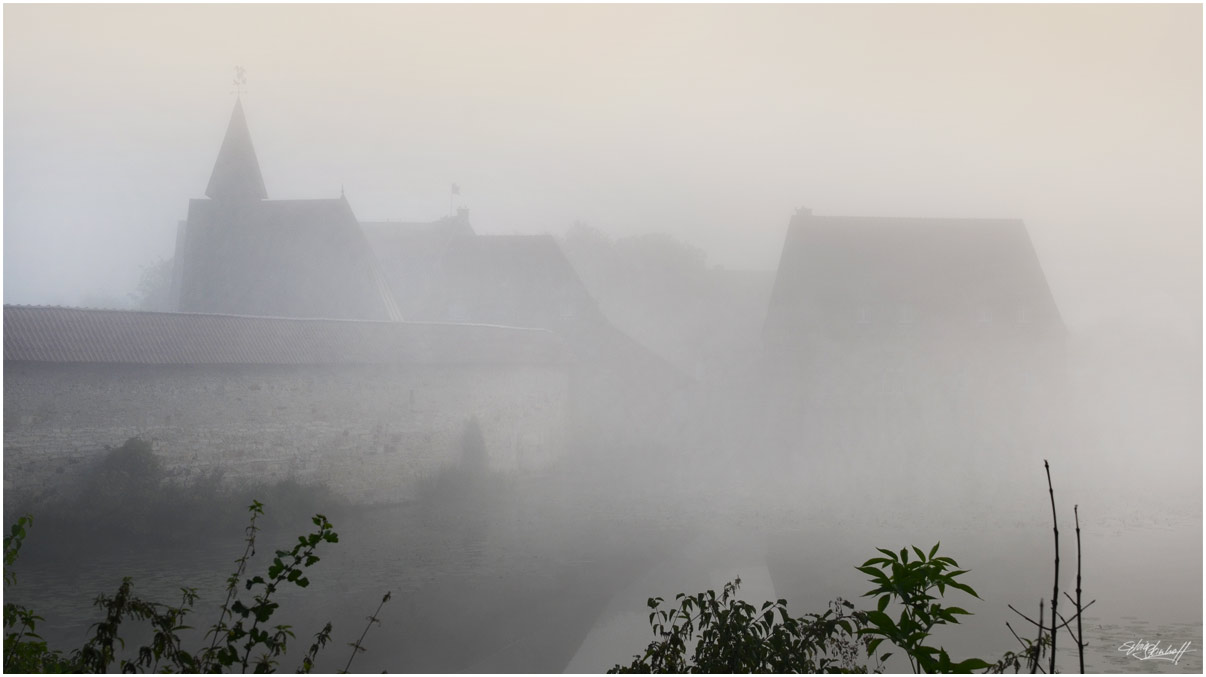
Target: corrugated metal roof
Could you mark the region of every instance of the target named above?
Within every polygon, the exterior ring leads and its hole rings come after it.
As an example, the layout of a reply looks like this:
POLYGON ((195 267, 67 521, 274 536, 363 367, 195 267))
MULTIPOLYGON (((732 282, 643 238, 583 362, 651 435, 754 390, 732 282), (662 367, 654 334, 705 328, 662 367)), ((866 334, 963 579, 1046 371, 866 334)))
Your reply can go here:
POLYGON ((4 361, 154 364, 420 364, 558 363, 569 359, 563 342, 549 331, 485 325, 303 319, 6 305, 4 309, 4 361))

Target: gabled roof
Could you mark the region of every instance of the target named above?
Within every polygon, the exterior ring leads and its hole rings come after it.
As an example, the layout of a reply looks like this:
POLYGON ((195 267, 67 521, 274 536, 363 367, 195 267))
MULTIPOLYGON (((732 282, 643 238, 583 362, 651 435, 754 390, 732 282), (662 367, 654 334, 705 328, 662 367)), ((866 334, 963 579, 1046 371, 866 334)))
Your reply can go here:
POLYGON ((769 343, 791 342, 810 332, 842 337, 900 331, 924 334, 973 334, 997 336, 1060 336, 1066 331, 1023 221, 1008 219, 890 218, 816 216, 802 209, 789 225, 763 334, 769 343))
POLYGON ((584 362, 606 363, 612 371, 621 369, 667 382, 682 382, 686 379, 677 369, 613 326, 602 312, 552 235, 474 235, 467 222, 451 218, 428 224, 364 223, 373 248, 408 320, 482 323, 547 328, 563 337, 576 358, 584 362))
POLYGON ((4 360, 11 362, 150 364, 154 365, 435 364, 564 363, 568 358, 563 342, 549 331, 481 325, 320 320, 183 313, 171 313, 5 305, 4 310, 4 360))
POLYGON ((454 217, 448 217, 432 222, 362 222, 361 226, 373 252, 387 279, 403 317, 417 320, 434 319, 429 308, 429 301, 443 281, 438 279, 441 262, 452 241, 462 237, 473 236, 474 232, 464 212, 454 217))
POLYGON ((180 311, 285 317, 380 320, 401 320, 402 316, 355 217, 345 199, 263 201, 233 205, 213 200, 191 200, 182 253, 179 307, 180 311))
POLYGON ((237 99, 208 184, 204 194, 211 199, 230 202, 242 202, 266 199, 267 193, 240 100, 237 99))
POLYGON ((440 262, 443 283, 432 299, 431 312, 447 315, 444 319, 460 319, 469 321, 541 327, 563 330, 567 325, 598 324, 602 319, 596 304, 551 235, 481 235, 454 239, 440 262))

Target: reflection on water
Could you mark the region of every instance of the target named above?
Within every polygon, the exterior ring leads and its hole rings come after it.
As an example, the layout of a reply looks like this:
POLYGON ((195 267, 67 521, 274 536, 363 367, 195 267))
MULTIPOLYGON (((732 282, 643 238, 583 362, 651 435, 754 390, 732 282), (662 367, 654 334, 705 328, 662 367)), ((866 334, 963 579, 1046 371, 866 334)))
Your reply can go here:
MULTIPOLYGON (((1203 669, 1202 623, 1160 623, 1127 616, 1115 622, 1104 621, 1099 617, 1086 614, 1085 634, 1088 645, 1085 658, 1086 670, 1090 672, 1166 673, 1187 674, 1201 673, 1203 669), (1142 659, 1142 651, 1128 656, 1127 648, 1143 640, 1159 643, 1161 649, 1182 647, 1185 642, 1190 642, 1188 650, 1180 656, 1142 659)), ((1066 651, 1061 647, 1059 651, 1061 664, 1072 665, 1076 663, 1074 647, 1066 651)))
MULTIPOLYGON (((352 669, 363 672, 511 672, 601 671, 632 658, 649 639, 642 599, 719 587, 734 572, 761 571, 758 588, 786 598, 795 614, 821 609, 836 595, 857 600, 868 585, 854 569, 877 547, 942 542, 941 550, 972 570, 966 578, 984 598, 954 601, 976 614, 957 627, 942 630, 935 638, 956 656, 994 657, 1017 647, 1004 622, 1023 626, 1005 604, 1028 611, 1051 592, 1050 527, 1037 515, 923 525, 898 513, 870 519, 854 515, 743 508, 741 496, 691 502, 657 493, 624 492, 619 498, 534 484, 517 486, 511 499, 477 512, 432 512, 408 505, 358 511, 335 521, 341 542, 322 550, 308 589, 283 589, 276 622, 293 624, 297 635, 291 656, 280 667, 292 671, 298 653, 327 619, 334 623, 336 636, 318 662, 319 670, 338 670, 347 659, 346 643, 357 637, 385 591, 394 593, 352 669), (690 520, 671 506, 694 505, 690 520)), ((1089 671, 1194 673, 1202 671, 1201 515, 1183 515, 1142 522, 1105 517, 1085 522, 1085 597, 1099 601, 1085 617, 1089 671), (1142 639, 1192 647, 1177 663, 1138 659, 1117 650, 1124 642, 1142 639)), ((97 593, 114 591, 124 574, 134 577, 136 592, 146 598, 175 602, 180 585, 197 586, 202 597, 192 623, 203 627, 216 619, 225 581, 243 547, 238 535, 168 551, 41 552, 36 523, 18 564, 19 582, 5 597, 33 607, 47 620, 38 627, 54 646, 78 646, 99 614, 89 603, 97 593)), ((262 535, 256 571, 267 565, 268 553, 289 543, 309 525, 303 520, 294 531, 262 535)), ((1074 551, 1064 550, 1061 589, 1072 592, 1075 586, 1074 551)), ((1059 642, 1060 662, 1068 671, 1076 662, 1068 635, 1059 642)))

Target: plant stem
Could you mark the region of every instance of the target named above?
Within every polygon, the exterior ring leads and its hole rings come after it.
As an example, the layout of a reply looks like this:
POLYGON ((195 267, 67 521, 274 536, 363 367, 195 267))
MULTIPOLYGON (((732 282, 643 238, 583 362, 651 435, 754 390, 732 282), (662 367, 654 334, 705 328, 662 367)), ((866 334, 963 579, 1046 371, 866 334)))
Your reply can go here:
POLYGON ((1030 670, 1032 674, 1037 672, 1040 658, 1041 658, 1041 651, 1042 647, 1041 643, 1043 634, 1044 606, 1044 600, 1040 598, 1040 611, 1038 624, 1039 632, 1038 637, 1035 643, 1035 650, 1032 658, 1030 670))
POLYGON ((211 656, 216 649, 219 638, 224 632, 224 622, 230 611, 231 601, 237 594, 237 588, 246 569, 248 561, 254 554, 254 549, 257 531, 256 520, 258 513, 253 505, 249 524, 245 529, 246 536, 245 540, 246 544, 244 552, 241 557, 236 560, 237 566, 236 572, 228 578, 227 595, 222 607, 218 622, 213 625, 209 632, 213 635, 210 647, 203 653, 205 664, 201 667, 201 671, 208 671, 211 656))
POLYGON ((369 617, 369 621, 361 635, 352 646, 353 650, 351 655, 342 673, 347 673, 353 660, 362 649, 362 641, 374 622, 379 622, 377 616, 380 612, 384 604, 390 600, 391 596, 391 592, 387 591, 375 612, 369 617))
POLYGON ((1078 505, 1074 505, 1075 527, 1077 546, 1077 565, 1076 598, 1077 620, 1077 638, 1079 661, 1079 665, 1081 674, 1085 674, 1084 655, 1084 650, 1085 646, 1083 638, 1082 618, 1081 618, 1083 610, 1081 606, 1082 595, 1081 580, 1081 542, 1078 511, 1078 505))
POLYGON ((1059 565, 1060 561, 1059 552, 1059 536, 1054 495, 1051 481, 1049 463, 1044 459, 1044 466, 1047 474, 1053 519, 1053 527, 1055 551, 1053 592, 1052 603, 1052 614, 1051 649, 1049 674, 1055 674, 1056 650, 1057 633, 1055 631, 1055 620, 1057 616, 1059 565))

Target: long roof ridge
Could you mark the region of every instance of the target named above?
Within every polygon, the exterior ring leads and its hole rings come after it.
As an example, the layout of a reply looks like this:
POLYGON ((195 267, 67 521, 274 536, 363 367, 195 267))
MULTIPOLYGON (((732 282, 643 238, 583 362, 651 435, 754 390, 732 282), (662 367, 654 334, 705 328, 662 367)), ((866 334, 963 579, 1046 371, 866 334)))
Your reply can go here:
POLYGON ((193 316, 242 319, 297 323, 331 323, 373 325, 403 325, 480 327, 535 332, 556 333, 546 328, 538 327, 529 327, 491 323, 434 321, 424 320, 414 321, 406 320, 402 321, 350 318, 299 317, 254 315, 227 313, 213 313, 190 311, 165 311, 124 308, 98 308, 78 306, 35 304, 14 304, 6 303, 2 305, 6 309, 54 310, 63 311, 83 311, 97 313, 123 313, 143 315, 184 316, 193 316))

